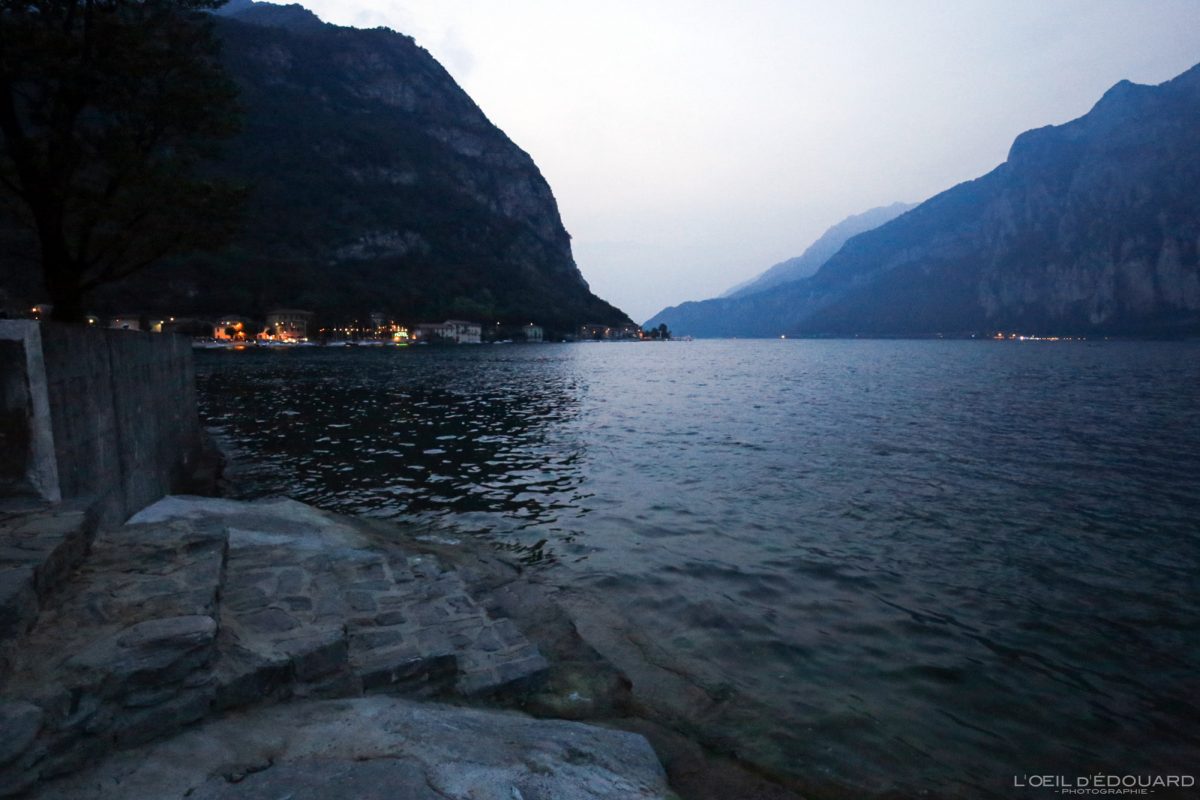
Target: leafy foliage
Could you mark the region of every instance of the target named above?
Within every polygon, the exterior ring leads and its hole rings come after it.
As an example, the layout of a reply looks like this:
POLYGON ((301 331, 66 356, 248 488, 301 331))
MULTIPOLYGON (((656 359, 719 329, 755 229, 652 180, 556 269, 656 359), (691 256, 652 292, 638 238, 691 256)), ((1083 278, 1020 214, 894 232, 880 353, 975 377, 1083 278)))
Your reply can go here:
MULTIPOLYGON (((0 127, 4 144, 0 156, 0 180, 7 191, 2 211, 33 232, 45 287, 59 319, 80 319, 86 294, 175 253, 220 244, 231 232, 238 193, 229 185, 197 172, 200 161, 212 156, 211 144, 236 129, 235 88, 222 72, 208 12, 221 0, 39 0, 0 3, 0 127)), ((6 258, 6 273, 22 269, 6 258)))

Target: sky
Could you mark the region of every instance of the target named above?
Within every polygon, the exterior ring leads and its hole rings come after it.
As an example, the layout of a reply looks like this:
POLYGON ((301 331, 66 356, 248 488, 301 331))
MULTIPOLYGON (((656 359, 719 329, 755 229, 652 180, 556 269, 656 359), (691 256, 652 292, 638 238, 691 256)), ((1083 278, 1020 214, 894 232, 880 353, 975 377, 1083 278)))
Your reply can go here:
POLYGON ((1118 80, 1158 84, 1200 62, 1200 0, 603 0, 300 0, 328 22, 359 27, 388 27, 410 35, 438 59, 495 124, 532 156, 554 191, 579 266, 594 291, 642 322, 667 305, 711 297, 802 251, 827 228, 852 214, 897 201, 917 202, 996 167, 1019 132, 1080 117, 1118 80))

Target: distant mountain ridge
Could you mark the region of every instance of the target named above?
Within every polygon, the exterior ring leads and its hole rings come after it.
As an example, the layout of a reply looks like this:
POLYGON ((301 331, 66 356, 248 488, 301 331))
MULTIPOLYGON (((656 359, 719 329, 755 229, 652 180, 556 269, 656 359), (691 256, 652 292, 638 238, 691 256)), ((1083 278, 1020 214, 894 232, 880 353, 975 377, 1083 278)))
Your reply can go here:
POLYGON ((666 323, 675 333, 707 336, 852 335, 902 336, 961 335, 1001 330, 1053 334, 1160 336, 1200 336, 1200 65, 1157 87, 1118 82, 1083 116, 1066 124, 1031 130, 1016 137, 1006 161, 988 174, 949 189, 890 222, 852 238, 812 276, 750 295, 685 304, 662 311, 647 324, 666 323))
MULTIPOLYGON (((496 128, 436 60, 409 37, 386 29, 364 30, 325 24, 304 7, 232 0, 214 18, 226 68, 239 87, 244 131, 221 147, 213 171, 249 188, 243 229, 231 246, 215 253, 176 259, 114 286, 94 298, 94 310, 181 314, 234 313, 259 316, 274 306, 312 309, 329 319, 363 319, 370 310, 413 321, 455 318, 523 324, 535 322, 557 332, 574 331, 581 323, 628 324, 628 316, 592 294, 575 263, 553 193, 531 158, 496 128)), ((14 277, 14 288, 36 294, 37 286, 21 286, 14 277)))
POLYGON ((853 236, 873 229, 916 207, 916 204, 896 202, 887 206, 877 207, 846 218, 828 229, 800 255, 774 265, 759 275, 725 292, 721 297, 742 297, 791 281, 810 277, 853 236))

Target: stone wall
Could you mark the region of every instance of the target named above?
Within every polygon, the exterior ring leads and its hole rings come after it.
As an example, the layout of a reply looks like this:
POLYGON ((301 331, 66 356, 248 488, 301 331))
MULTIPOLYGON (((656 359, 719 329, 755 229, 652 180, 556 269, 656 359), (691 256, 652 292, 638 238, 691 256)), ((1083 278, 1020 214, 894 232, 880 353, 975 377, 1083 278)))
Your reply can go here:
MULTIPOLYGON (((116 524, 166 494, 184 488, 200 457, 202 438, 197 411, 194 372, 190 343, 186 338, 172 335, 19 321, 3 323, 11 331, 17 326, 39 333, 40 365, 29 366, 28 384, 44 384, 58 491, 63 499, 90 497, 97 501, 101 525, 116 524)), ((14 435, 5 440, 17 446, 22 438, 14 435)), ((26 349, 39 346, 26 336, 26 349)))
POLYGON ((14 496, 32 496, 53 502, 61 499, 59 488, 43 362, 40 329, 35 323, 0 320, 0 498, 14 496))

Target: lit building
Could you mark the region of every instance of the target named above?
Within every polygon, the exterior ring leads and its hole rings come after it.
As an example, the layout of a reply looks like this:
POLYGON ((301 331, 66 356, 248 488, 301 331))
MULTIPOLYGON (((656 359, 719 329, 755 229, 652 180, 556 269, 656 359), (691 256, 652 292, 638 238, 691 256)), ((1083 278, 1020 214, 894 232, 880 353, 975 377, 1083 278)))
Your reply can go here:
POLYGON ((241 317, 230 315, 221 317, 213 326, 213 338, 222 341, 244 341, 247 337, 246 329, 247 321, 241 317))
POLYGON ((477 344, 481 342, 482 327, 480 323, 458 320, 448 320, 442 323, 427 323, 416 326, 414 331, 419 341, 464 344, 477 344))
POLYGON ((523 329, 526 342, 542 342, 544 339, 544 331, 542 327, 531 323, 523 329))
POLYGON ((578 337, 585 340, 606 340, 629 339, 642 339, 640 326, 634 325, 611 326, 594 323, 589 323, 581 326, 579 330, 578 337))
POLYGON ((276 309, 268 313, 266 319, 266 331, 267 337, 280 341, 302 341, 308 339, 308 325, 313 315, 312 312, 292 309, 276 309))
POLYGON ((423 323, 417 325, 413 330, 414 337, 418 342, 435 343, 444 343, 452 341, 453 329, 444 323, 423 323))
POLYGON ((458 344, 477 344, 481 342, 481 335, 482 327, 480 323, 458 320, 448 320, 443 324, 450 328, 450 334, 453 341, 458 344))

